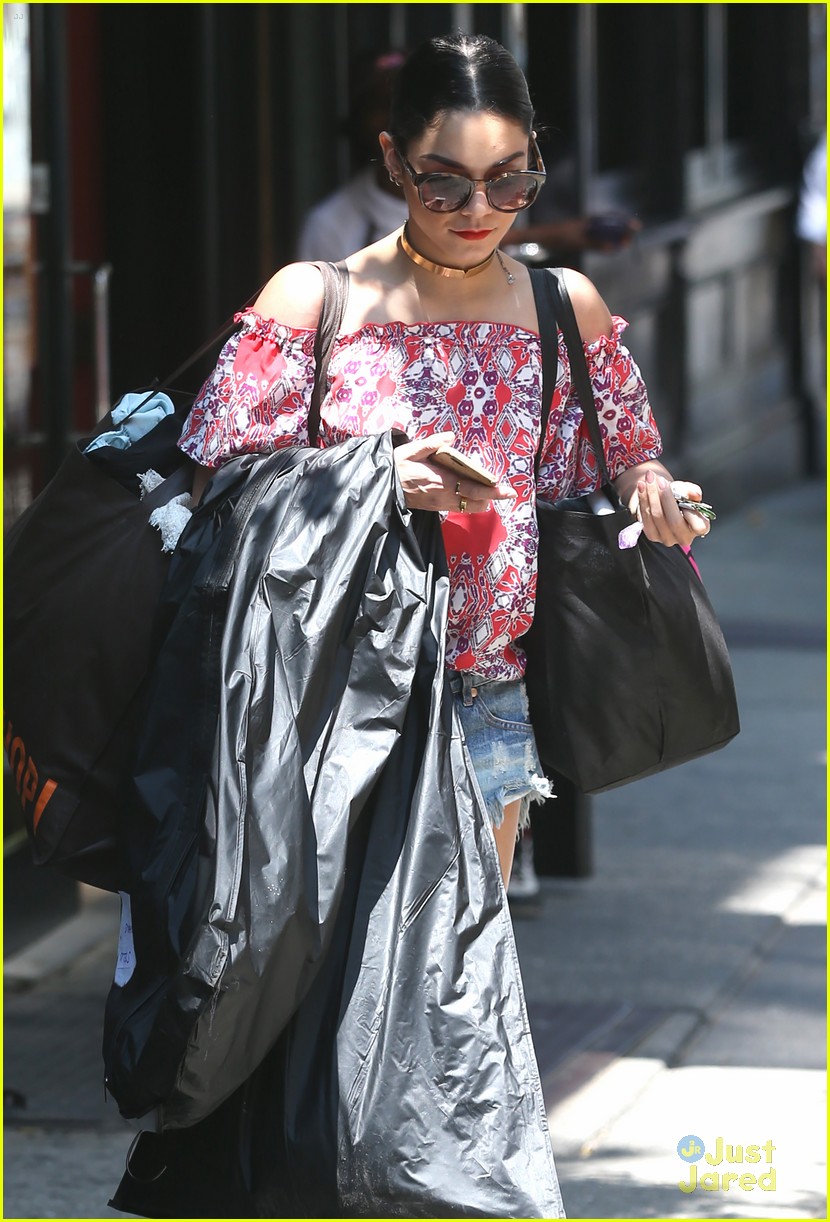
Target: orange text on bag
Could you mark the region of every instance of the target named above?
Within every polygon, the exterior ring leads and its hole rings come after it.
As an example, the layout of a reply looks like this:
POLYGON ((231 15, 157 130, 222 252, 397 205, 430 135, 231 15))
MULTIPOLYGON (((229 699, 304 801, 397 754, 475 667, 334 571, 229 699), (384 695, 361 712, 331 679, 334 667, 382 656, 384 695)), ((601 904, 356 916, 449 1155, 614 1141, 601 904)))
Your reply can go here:
POLYGON ((40 819, 57 786, 57 781, 50 779, 45 780, 41 786, 38 771, 33 760, 29 755, 21 736, 14 737, 12 721, 7 718, 4 710, 4 746, 11 769, 14 775, 16 789, 21 801, 24 815, 33 804, 32 821, 33 831, 36 831, 40 819))

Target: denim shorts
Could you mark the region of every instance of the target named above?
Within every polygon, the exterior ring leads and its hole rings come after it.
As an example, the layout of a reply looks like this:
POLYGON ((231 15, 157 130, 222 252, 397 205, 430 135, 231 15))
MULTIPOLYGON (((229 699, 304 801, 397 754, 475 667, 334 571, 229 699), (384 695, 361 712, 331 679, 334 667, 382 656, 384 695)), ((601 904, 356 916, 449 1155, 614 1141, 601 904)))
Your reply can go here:
POLYGON ((472 671, 450 672, 450 687, 454 694, 469 754, 493 827, 499 827, 503 821, 505 806, 521 798, 519 828, 524 828, 529 822, 529 805, 553 796, 550 783, 544 775, 539 759, 532 727, 530 723, 524 682, 520 680, 505 681, 488 679, 472 671))

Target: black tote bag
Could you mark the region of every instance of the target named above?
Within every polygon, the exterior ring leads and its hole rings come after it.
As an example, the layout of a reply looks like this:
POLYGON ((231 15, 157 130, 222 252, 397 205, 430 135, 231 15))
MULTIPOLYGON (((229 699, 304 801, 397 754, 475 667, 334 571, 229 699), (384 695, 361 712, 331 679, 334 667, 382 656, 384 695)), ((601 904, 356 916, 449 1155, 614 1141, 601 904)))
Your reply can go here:
POLYGON ((643 533, 634 548, 620 549, 618 532, 636 520, 619 499, 608 473, 585 355, 573 309, 558 268, 531 271, 543 344, 543 438, 556 375, 557 321, 565 336, 572 372, 603 480, 602 490, 615 508, 614 514, 595 515, 583 496, 552 504, 536 499, 539 540, 537 598, 533 626, 520 642, 527 654, 526 686, 540 757, 546 768, 560 772, 586 794, 597 793, 672 767, 725 746, 740 731, 737 702, 727 649, 717 619, 700 578, 684 550, 650 542, 643 533))
MULTIPOLYGON (((5 600, 4 745, 21 804, 35 864, 51 864, 71 877, 114 892, 120 888, 116 843, 121 783, 134 746, 144 680, 151 660, 154 617, 169 565, 158 531, 148 524, 152 510, 192 487, 193 465, 176 446, 193 395, 127 450, 105 446, 85 454, 91 436, 76 443, 50 483, 6 533, 4 552, 5 600), (141 500, 137 476, 153 467, 165 481, 141 500)), ((321 325, 315 342, 316 376, 308 429, 315 438, 327 364, 335 331, 321 325)), ((234 329, 229 322, 161 384, 168 386, 234 329)), ((330 293, 340 301, 345 291, 344 271, 318 263, 330 293)), ((113 428, 111 412, 98 425, 97 435, 113 428)))

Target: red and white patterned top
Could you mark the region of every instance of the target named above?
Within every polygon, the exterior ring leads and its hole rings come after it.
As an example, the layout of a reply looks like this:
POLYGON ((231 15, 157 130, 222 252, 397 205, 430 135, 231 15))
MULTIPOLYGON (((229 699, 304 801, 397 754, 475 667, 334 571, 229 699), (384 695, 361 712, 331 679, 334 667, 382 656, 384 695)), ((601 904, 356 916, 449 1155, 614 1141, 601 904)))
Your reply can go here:
MULTIPOLYGON (((595 489, 600 481, 570 373, 566 345, 559 334, 559 362, 537 490, 532 476, 540 426, 541 360, 539 334, 511 324, 463 321, 428 323, 368 323, 352 334, 337 336, 330 360, 327 389, 321 405, 320 445, 331 446, 351 437, 400 428, 412 439, 442 431, 455 431, 457 448, 474 456, 518 492, 515 500, 494 502, 488 513, 443 515, 443 532, 451 580, 446 665, 459 670, 472 669, 494 679, 514 679, 524 674, 525 656, 516 642, 531 624, 535 602, 537 533, 534 506, 535 493, 549 501, 595 489)), ((241 328, 227 341, 217 365, 195 401, 179 443, 184 453, 211 469, 233 456, 308 443, 307 419, 314 382, 314 330, 292 328, 249 311, 236 316, 241 328)), ((607 462, 612 479, 630 466, 659 456, 662 447, 638 367, 620 339, 626 321, 614 316, 613 334, 585 346, 601 423, 607 462)))

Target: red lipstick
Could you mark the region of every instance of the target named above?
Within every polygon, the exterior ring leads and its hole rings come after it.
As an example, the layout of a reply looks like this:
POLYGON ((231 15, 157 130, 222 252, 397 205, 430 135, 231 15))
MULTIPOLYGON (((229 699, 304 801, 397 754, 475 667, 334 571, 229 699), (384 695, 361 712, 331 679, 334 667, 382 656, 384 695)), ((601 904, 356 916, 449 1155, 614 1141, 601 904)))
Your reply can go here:
POLYGON ((455 235, 470 241, 480 241, 490 236, 492 230, 485 229, 483 230, 454 230, 455 235))

